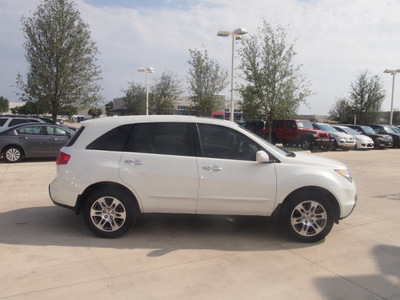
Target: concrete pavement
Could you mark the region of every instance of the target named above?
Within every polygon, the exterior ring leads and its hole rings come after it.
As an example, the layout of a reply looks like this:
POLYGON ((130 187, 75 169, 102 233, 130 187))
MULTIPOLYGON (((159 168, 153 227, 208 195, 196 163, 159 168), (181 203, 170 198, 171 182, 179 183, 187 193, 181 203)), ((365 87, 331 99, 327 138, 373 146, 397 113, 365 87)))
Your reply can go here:
POLYGON ((315 155, 336 159, 346 163, 356 181, 359 203, 351 216, 335 226, 326 240, 316 244, 302 244, 293 242, 284 235, 268 219, 256 217, 227 218, 214 216, 144 215, 128 233, 119 239, 107 240, 94 237, 85 226, 81 216, 75 216, 71 211, 54 206, 48 196, 47 187, 56 174, 55 162, 32 160, 16 164, 0 163, 0 299, 251 299, 400 299, 400 149, 387 150, 322 152, 315 155))

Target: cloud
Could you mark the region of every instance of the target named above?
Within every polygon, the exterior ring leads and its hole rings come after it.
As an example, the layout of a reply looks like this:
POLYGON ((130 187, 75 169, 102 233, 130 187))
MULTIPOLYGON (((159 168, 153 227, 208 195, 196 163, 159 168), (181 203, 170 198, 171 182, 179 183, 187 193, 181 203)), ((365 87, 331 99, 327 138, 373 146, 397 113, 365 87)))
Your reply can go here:
MULTIPOLYGON (((300 113, 310 114, 327 114, 337 98, 348 95, 351 84, 359 72, 368 69, 371 73, 380 75, 384 83, 387 94, 383 109, 389 110, 392 78, 382 71, 387 68, 400 68, 398 56, 400 45, 397 32, 400 27, 400 2, 395 0, 283 0, 279 1, 265 0, 246 2, 237 0, 163 1, 92 1, 75 0, 84 22, 90 25, 91 34, 101 53, 98 61, 103 71, 103 94, 108 101, 123 95, 122 90, 128 87, 128 82, 133 81, 144 84, 145 80, 143 73, 137 72, 137 68, 152 66, 157 72, 150 76, 159 76, 165 70, 175 71, 184 82, 188 67, 189 49, 206 47, 211 57, 215 58, 228 71, 231 67, 231 38, 216 37, 217 30, 233 30, 239 27, 245 28, 253 35, 265 20, 275 27, 281 25, 287 29, 289 43, 294 42, 297 54, 295 62, 303 65, 302 72, 311 82, 315 95, 309 98, 310 108, 301 105, 300 113), (106 5, 114 2, 113 6, 106 5)), ((0 14, 1 65, 0 76, 0 94, 11 100, 17 99, 9 86, 14 83, 17 72, 25 72, 27 67, 22 46, 24 39, 21 31, 20 17, 36 9, 39 0, 0 0, 2 7, 0 14)), ((400 108, 400 89, 395 91, 395 107, 400 108)), ((228 88, 225 92, 228 98, 230 94, 228 88)))

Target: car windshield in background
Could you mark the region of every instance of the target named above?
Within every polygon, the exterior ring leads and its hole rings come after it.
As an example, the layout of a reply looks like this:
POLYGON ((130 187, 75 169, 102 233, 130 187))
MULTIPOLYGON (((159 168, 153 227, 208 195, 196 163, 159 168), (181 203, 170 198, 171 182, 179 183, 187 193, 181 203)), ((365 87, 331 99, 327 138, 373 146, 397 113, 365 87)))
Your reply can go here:
POLYGON ((322 130, 330 132, 337 132, 339 131, 329 125, 325 124, 318 124, 318 127, 322 130))
POLYGON ((371 127, 367 126, 362 126, 362 128, 366 134, 375 135, 376 133, 371 127))
POLYGON ((359 132, 358 132, 351 128, 346 127, 342 127, 340 128, 348 134, 353 135, 359 135, 359 132))
POLYGON ((396 132, 396 131, 393 127, 387 126, 383 126, 388 134, 397 134, 400 132, 396 132))
POLYGON ((311 123, 312 122, 306 121, 297 121, 297 124, 299 128, 309 128, 313 129, 313 127, 311 123))

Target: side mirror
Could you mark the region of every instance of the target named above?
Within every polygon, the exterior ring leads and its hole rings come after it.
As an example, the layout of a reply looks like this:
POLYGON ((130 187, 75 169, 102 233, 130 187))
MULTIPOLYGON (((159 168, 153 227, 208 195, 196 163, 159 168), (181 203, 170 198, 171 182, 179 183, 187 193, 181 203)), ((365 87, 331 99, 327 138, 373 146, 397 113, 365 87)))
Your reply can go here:
POLYGON ((257 151, 256 156, 256 161, 259 163, 268 163, 270 161, 269 156, 265 151, 261 150, 259 151, 257 151))

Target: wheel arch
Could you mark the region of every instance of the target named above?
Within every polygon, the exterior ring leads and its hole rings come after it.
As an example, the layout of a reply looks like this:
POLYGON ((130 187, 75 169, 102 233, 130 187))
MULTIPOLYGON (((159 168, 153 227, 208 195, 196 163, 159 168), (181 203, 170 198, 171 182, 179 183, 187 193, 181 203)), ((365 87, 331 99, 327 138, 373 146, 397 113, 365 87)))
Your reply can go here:
POLYGON ((10 144, 6 145, 2 148, 0 153, 2 154, 0 155, 4 155, 6 150, 11 147, 15 147, 21 150, 21 154, 22 154, 24 158, 25 156, 25 150, 21 145, 17 144, 10 144))
POLYGON ((327 190, 321 187, 315 186, 305 186, 307 187, 302 187, 297 189, 293 191, 288 195, 286 197, 278 207, 274 213, 275 217, 279 217, 281 216, 282 208, 294 198, 298 195, 303 194, 318 193, 320 197, 327 198, 332 206, 334 210, 334 223, 338 223, 340 219, 340 206, 337 200, 333 194, 327 190))
POLYGON ((91 185, 86 188, 82 194, 78 196, 77 204, 75 207, 75 212, 78 214, 82 213, 85 202, 91 193, 96 190, 102 188, 106 188, 119 190, 124 192, 128 194, 132 200, 134 204, 137 211, 137 212, 141 212, 140 207, 136 197, 128 188, 118 183, 105 181, 107 182, 98 182, 91 185))

